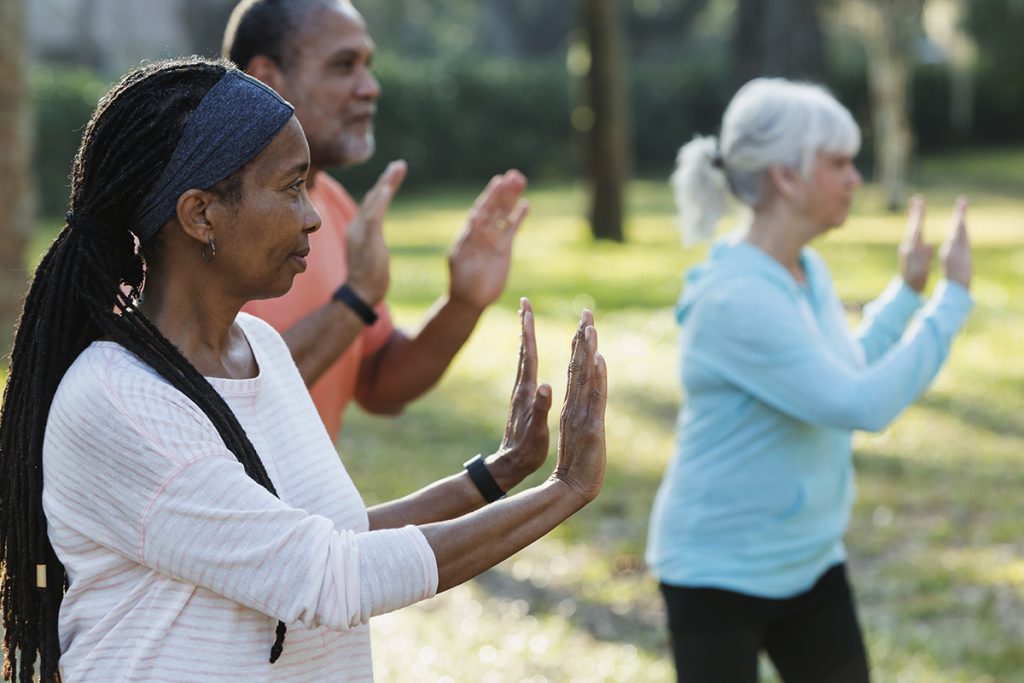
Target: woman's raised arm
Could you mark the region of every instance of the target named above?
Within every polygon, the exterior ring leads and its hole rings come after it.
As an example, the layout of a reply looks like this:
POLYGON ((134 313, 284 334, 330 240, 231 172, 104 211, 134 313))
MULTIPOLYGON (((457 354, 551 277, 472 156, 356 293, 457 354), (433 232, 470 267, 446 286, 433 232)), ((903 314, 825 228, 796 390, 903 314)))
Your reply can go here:
MULTIPOLYGON (((424 525, 421 530, 434 552, 437 562, 439 592, 459 584, 487 570, 545 534, 595 498, 603 482, 605 463, 604 417, 607 395, 607 372, 604 358, 597 352, 597 335, 591 312, 585 310, 573 339, 566 394, 560 418, 557 461, 551 476, 542 484, 452 520, 424 525)), ((525 411, 527 402, 551 401, 543 386, 535 391, 520 390, 535 382, 536 362, 521 365, 506 434, 521 435, 522 443, 530 443, 542 429, 537 411, 525 411)), ((524 349, 528 349, 533 342, 532 312, 523 315, 524 349)))

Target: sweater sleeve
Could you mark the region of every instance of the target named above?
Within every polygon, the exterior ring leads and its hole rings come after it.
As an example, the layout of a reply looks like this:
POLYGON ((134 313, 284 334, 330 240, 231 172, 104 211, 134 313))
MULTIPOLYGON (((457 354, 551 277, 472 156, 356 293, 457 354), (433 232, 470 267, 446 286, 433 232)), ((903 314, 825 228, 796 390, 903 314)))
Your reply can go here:
POLYGON ((907 285, 902 278, 898 277, 893 279, 880 296, 865 306, 863 318, 854 333, 863 350, 868 364, 874 363, 900 339, 911 319, 923 302, 922 297, 907 285))
POLYGON ((369 618, 430 597, 436 592, 436 567, 430 547, 417 527, 359 533, 336 530, 329 519, 287 506, 249 478, 237 461, 216 455, 195 460, 164 484, 144 514, 138 562, 179 580, 194 583, 285 622, 343 630, 368 622, 369 618))
POLYGON ((49 471, 47 496, 81 535, 149 568, 180 581, 196 584, 284 622, 344 630, 366 622, 371 617, 433 596, 437 586, 436 560, 421 532, 416 527, 360 533, 336 528, 330 519, 288 506, 249 478, 233 454, 227 450, 212 424, 193 402, 147 371, 111 374, 101 351, 89 351, 94 362, 73 367, 62 383, 50 412, 43 462, 49 471))
POLYGON ((946 358, 953 337, 963 324, 973 304, 965 289, 948 281, 941 283, 917 322, 888 352, 867 368, 856 369, 836 356, 809 317, 783 289, 759 281, 755 283, 733 283, 710 295, 687 323, 689 328, 688 362, 701 363, 757 399, 800 421, 827 427, 875 431, 883 429, 929 385, 946 358))

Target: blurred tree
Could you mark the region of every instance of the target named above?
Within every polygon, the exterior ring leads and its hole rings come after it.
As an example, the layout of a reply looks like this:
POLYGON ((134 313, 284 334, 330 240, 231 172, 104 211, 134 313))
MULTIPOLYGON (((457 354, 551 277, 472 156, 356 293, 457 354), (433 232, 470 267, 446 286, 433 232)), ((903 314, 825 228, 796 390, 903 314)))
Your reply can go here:
POLYGON ((183 24, 191 44, 192 53, 210 57, 219 56, 225 27, 231 12, 237 3, 237 0, 185 0, 181 5, 180 10, 183 24))
POLYGON ((27 79, 28 61, 24 7, 21 0, 3 0, 0 4, 0 176, 3 180, 0 184, 0 341, 5 356, 13 339, 13 332, 26 282, 24 260, 25 235, 32 225, 33 213, 33 185, 30 178, 29 161, 31 121, 27 79))
POLYGON ((627 16, 626 26, 631 51, 634 56, 669 59, 678 56, 680 44, 691 32, 694 22, 710 4, 710 0, 633 0, 630 4, 630 11, 627 16))
POLYGON ((627 110, 629 100, 624 63, 623 17, 618 0, 582 0, 581 9, 590 57, 585 79, 590 115, 583 126, 577 121, 577 127, 586 130, 588 151, 587 164, 591 193, 589 220, 594 238, 623 242, 624 187, 628 174, 629 128, 627 110))
POLYGON ((953 133, 962 140, 968 136, 973 126, 974 100, 974 74, 977 55, 977 45, 966 29, 966 18, 968 7, 966 0, 927 0, 924 11, 924 28, 929 38, 938 44, 948 65, 950 77, 950 126, 953 133))
POLYGON ((924 0, 846 0, 836 5, 839 19, 857 33, 864 45, 866 53, 875 160, 875 177, 882 186, 887 208, 892 211, 901 210, 905 202, 907 168, 909 164, 913 139, 910 121, 910 89, 915 41, 921 32, 921 20, 924 0))
POLYGON ((81 0, 77 5, 75 12, 76 16, 74 39, 70 46, 72 63, 97 69, 103 65, 102 53, 92 32, 93 20, 97 11, 97 0, 81 0))
POLYGON ((733 37, 734 76, 737 86, 757 76, 779 76, 820 81, 825 77, 825 65, 821 20, 819 14, 819 0, 737 0, 736 19, 733 37))
POLYGON ((1001 143, 1009 139, 1020 140, 1024 135, 1020 122, 1024 114, 1024 81, 1021 77, 1020 65, 1024 63, 1024 4, 1019 0, 972 0, 966 3, 966 22, 968 31, 978 46, 976 69, 978 77, 978 86, 974 93, 976 99, 973 138, 990 143, 1001 143))
POLYGON ((474 47, 480 50, 511 57, 544 58, 560 58, 565 53, 573 21, 571 2, 552 3, 548 0, 480 0, 481 13, 478 22, 474 47))

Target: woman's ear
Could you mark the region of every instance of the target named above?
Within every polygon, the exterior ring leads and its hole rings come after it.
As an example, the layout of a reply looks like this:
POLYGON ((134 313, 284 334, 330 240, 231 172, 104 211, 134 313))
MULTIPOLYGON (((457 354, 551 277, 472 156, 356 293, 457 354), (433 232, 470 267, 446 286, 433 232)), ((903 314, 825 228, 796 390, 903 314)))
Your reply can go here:
POLYGON ((769 167, 767 174, 773 189, 776 194, 786 199, 791 200, 799 199, 803 195, 804 189, 804 180, 799 172, 791 167, 782 165, 774 165, 769 167))
POLYGON ((183 232, 201 244, 206 244, 213 233, 214 223, 213 216, 216 212, 214 206, 217 199, 210 191, 195 189, 189 189, 179 196, 176 207, 176 216, 183 232))

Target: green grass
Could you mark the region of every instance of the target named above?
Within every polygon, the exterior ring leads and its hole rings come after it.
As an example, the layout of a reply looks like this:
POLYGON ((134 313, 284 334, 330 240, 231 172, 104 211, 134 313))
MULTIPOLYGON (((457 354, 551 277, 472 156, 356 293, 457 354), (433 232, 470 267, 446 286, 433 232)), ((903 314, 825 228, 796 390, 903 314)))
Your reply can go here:
MULTIPOLYGON (((490 309, 438 388, 397 419, 381 419, 351 411, 338 449, 369 504, 385 500, 457 470, 470 454, 492 451, 500 438, 516 357, 518 296, 530 296, 537 313, 542 376, 553 383, 558 402, 571 332, 583 305, 593 309, 610 371, 608 421, 609 465, 605 488, 596 502, 538 543, 478 579, 431 601, 373 620, 377 680, 514 682, 671 681, 660 599, 642 560, 650 503, 671 449, 672 428, 679 397, 672 308, 684 268, 702 258, 704 249, 684 250, 678 244, 669 192, 662 182, 636 182, 629 192, 628 245, 594 244, 581 218, 585 195, 579 186, 531 188, 531 215, 518 238, 511 280, 502 300, 490 309)), ((876 679, 903 683, 1024 681, 1024 424, 1024 356, 1017 347, 1024 337, 1024 201, 1018 198, 1024 179, 1024 151, 930 158, 915 171, 914 183, 929 198, 929 238, 939 241, 957 192, 971 195, 970 224, 975 245, 977 307, 947 366, 929 392, 882 434, 855 437, 859 495, 849 535, 850 563, 876 679)), ((399 323, 412 328, 446 284, 444 249, 459 227, 474 190, 398 196, 386 229, 394 254, 390 302, 399 323)), ((816 244, 832 268, 839 293, 850 302, 868 302, 892 276, 903 217, 882 213, 877 188, 865 187, 848 224, 816 244)))
MULTIPOLYGON (((457 470, 470 455, 494 450, 502 432, 518 349, 517 297, 530 296, 536 310, 542 377, 553 383, 558 412, 570 336, 583 306, 595 310, 601 347, 609 363, 608 468, 604 490, 593 504, 545 538, 478 579, 423 604, 373 619, 375 669, 379 683, 416 681, 502 683, 673 682, 657 587, 642 563, 649 506, 671 449, 673 424, 679 400, 673 307, 683 269, 703 258, 704 250, 679 247, 667 185, 644 181, 629 187, 628 245, 594 244, 581 217, 586 196, 581 186, 530 188, 531 215, 517 240, 511 280, 502 299, 490 309, 440 385, 398 418, 377 418, 350 410, 338 450, 368 503, 388 500, 457 470)), ((965 153, 923 161, 912 177, 929 202, 928 238, 939 241, 957 193, 971 196, 969 222, 975 247, 975 312, 933 388, 882 434, 855 437, 859 495, 847 540, 852 574, 877 682, 1024 683, 1024 352, 1024 198, 1024 150, 965 153)), ((444 250, 459 228, 477 187, 397 196, 386 230, 393 256, 390 304, 399 323, 412 329, 447 283, 444 250)), ((881 194, 871 186, 863 188, 849 223, 816 244, 830 265, 841 297, 854 304, 869 301, 893 276, 903 217, 881 212, 881 194)), ((33 253, 41 253, 57 226, 45 223, 33 241, 33 253)), ((775 680, 765 665, 765 682, 775 680)))

